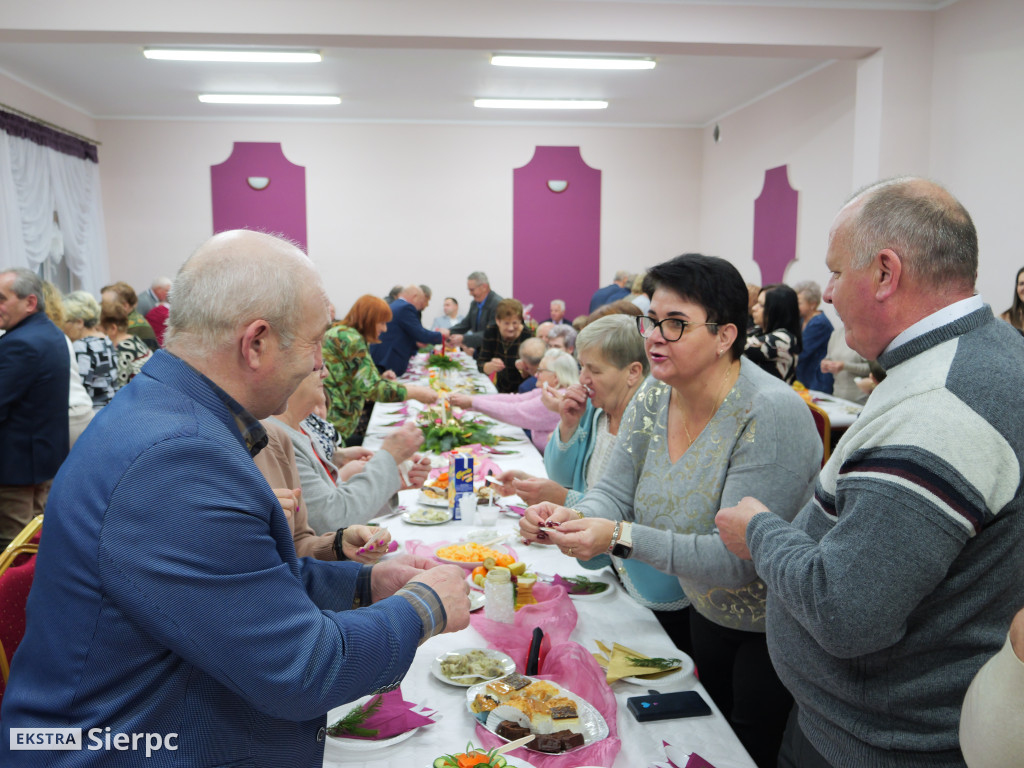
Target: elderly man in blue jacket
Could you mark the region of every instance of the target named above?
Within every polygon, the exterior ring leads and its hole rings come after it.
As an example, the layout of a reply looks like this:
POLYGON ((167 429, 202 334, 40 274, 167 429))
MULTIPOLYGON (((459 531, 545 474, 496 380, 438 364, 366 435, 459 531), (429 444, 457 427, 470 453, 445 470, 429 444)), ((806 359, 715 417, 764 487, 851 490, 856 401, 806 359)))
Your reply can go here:
POLYGON ((381 371, 393 371, 396 376, 402 376, 408 368, 410 359, 418 349, 418 344, 438 344, 449 335, 449 330, 432 331, 423 327, 420 314, 429 303, 421 286, 411 285, 406 287, 395 301, 391 303, 392 319, 387 324, 387 328, 380 338, 380 343, 371 346, 371 357, 381 371))
POLYGON ((20 268, 0 272, 0 327, 5 333, 0 339, 0 552, 34 516, 43 512, 51 482, 69 451, 68 407, 70 372, 69 352, 64 334, 47 318, 41 280, 34 272, 20 268))
POLYGON ((297 383, 322 365, 321 340, 329 322, 327 301, 320 278, 305 255, 289 243, 265 234, 235 231, 215 235, 186 262, 174 282, 167 344, 94 420, 53 483, 29 605, 27 633, 14 658, 0 718, 0 764, 8 768, 23 766, 322 766, 327 711, 369 693, 397 687, 424 639, 468 626, 468 599, 463 570, 407 558, 370 566, 296 558, 288 517, 251 458, 267 441, 259 419, 283 412, 297 383), (10 748, 13 728, 78 728, 83 748, 67 751, 24 751, 10 748))

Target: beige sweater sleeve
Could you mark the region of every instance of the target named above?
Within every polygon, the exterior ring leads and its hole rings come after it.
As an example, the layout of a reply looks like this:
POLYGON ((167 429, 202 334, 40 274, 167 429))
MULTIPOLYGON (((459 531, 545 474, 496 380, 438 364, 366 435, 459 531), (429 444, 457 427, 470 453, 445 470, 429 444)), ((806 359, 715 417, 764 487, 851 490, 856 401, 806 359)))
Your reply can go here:
MULTIPOLYGON (((268 445, 260 451, 254 459, 257 466, 267 481, 271 488, 302 488, 291 439, 282 427, 272 420, 268 419, 261 422, 267 431, 269 439, 268 445)), ((292 529, 295 548, 298 556, 332 561, 337 559, 333 546, 335 536, 334 532, 317 535, 309 523, 307 507, 304 501, 300 499, 299 509, 288 519, 292 529)))
POLYGON ((961 747, 968 768, 1019 768, 1024 762, 1024 687, 1024 663, 1015 655, 1009 637, 1002 649, 981 668, 968 689, 962 709, 959 734, 961 747))

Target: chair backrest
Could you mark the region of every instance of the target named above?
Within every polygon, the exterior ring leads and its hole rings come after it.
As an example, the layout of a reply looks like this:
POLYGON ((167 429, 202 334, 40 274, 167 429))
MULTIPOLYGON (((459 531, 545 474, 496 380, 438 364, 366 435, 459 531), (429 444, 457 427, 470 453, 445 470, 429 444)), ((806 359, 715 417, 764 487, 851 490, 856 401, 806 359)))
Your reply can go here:
POLYGON ((25 561, 10 567, 0 576, 0 673, 3 679, 3 689, 0 689, 0 703, 9 675, 10 661, 25 634, 26 624, 26 605, 35 572, 36 558, 33 553, 25 561))
POLYGON ((831 426, 828 414, 820 407, 814 403, 808 402, 816 427, 823 444, 823 448, 822 467, 828 461, 831 450, 831 426))
POLYGON ((25 553, 34 553, 38 551, 38 546, 43 520, 43 515, 37 515, 11 542, 0 555, 0 576, 9 567, 19 560, 19 556, 25 553))

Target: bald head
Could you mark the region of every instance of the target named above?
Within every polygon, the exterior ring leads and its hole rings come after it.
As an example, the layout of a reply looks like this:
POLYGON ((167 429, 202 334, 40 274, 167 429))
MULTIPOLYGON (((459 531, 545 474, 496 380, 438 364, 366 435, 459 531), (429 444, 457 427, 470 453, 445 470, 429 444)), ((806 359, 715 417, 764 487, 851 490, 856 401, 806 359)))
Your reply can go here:
POLYGON ((421 311, 426 307, 428 303, 426 295, 420 286, 416 285, 409 285, 403 289, 400 297, 421 311))
POLYGON ((208 240, 185 262, 174 281, 170 294, 171 307, 166 338, 166 347, 176 354, 186 349, 190 355, 206 357, 231 345, 240 329, 258 318, 265 319, 280 337, 284 346, 290 345, 295 333, 295 324, 304 306, 316 302, 323 303, 326 318, 326 295, 320 278, 308 257, 295 245, 275 236, 246 230, 233 230, 216 235, 208 240))
POLYGON ((890 249, 899 256, 904 274, 915 283, 933 290, 958 294, 973 292, 978 266, 978 244, 976 230, 969 214, 959 201, 943 187, 929 180, 909 177, 881 181, 856 193, 843 208, 833 230, 833 236, 847 237, 853 255, 853 268, 865 268, 881 250, 890 249))

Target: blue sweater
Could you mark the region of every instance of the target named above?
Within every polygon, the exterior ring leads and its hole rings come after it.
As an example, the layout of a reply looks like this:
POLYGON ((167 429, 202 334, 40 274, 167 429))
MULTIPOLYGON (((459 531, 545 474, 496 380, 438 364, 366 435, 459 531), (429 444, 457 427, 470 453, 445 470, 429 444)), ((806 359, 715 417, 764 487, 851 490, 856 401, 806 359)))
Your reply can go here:
POLYGON ((29 599, 27 633, 13 660, 11 679, 3 700, 0 763, 6 767, 117 765, 160 766, 321 766, 326 711, 368 693, 397 685, 413 658, 423 627, 413 606, 400 595, 351 611, 370 569, 354 564, 297 559, 288 523, 273 493, 254 464, 229 409, 206 380, 178 358, 159 350, 138 376, 94 420, 59 473, 50 494, 34 585, 29 599), (145 752, 65 751, 8 751, 11 727, 81 727, 86 746, 88 729, 109 727, 112 733, 177 733, 176 750, 161 749, 146 760, 145 752))

